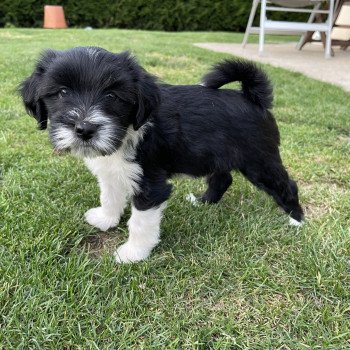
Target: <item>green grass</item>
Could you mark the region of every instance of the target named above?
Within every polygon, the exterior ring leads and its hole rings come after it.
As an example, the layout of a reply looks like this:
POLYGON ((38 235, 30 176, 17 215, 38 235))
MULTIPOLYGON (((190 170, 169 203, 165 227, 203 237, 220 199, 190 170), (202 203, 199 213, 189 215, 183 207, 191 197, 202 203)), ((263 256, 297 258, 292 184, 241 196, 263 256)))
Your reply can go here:
POLYGON ((196 83, 212 64, 226 56, 193 47, 192 42, 239 42, 243 35, 230 33, 170 33, 115 30, 61 30, 1 29, 0 34, 1 48, 0 63, 0 349, 334 349, 350 349, 350 201, 349 197, 350 177, 349 155, 350 149, 350 95, 339 88, 307 78, 300 74, 268 66, 264 67, 273 81, 275 92, 275 114, 282 135, 281 154, 290 174, 299 182, 301 201, 306 210, 307 223, 300 229, 289 227, 285 216, 269 197, 252 186, 238 174, 234 174, 234 183, 218 205, 193 207, 184 198, 190 192, 199 193, 205 189, 203 180, 176 179, 174 192, 168 204, 162 224, 162 241, 147 261, 137 264, 115 265, 110 252, 127 237, 127 214, 117 229, 103 234, 83 222, 83 212, 99 203, 97 183, 80 161, 69 156, 59 157, 53 154, 46 133, 37 131, 35 121, 27 116, 15 91, 17 84, 32 71, 34 63, 40 51, 46 47, 61 49, 79 45, 97 45, 113 51, 130 49, 148 70, 168 82, 181 84, 196 83))

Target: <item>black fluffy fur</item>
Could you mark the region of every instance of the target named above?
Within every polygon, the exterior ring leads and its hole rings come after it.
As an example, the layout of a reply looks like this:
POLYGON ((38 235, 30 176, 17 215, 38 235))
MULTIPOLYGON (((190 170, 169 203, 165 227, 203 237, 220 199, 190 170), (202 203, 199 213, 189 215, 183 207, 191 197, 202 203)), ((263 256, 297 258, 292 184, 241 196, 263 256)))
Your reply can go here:
MULTIPOLYGON (((303 220, 303 212, 299 204, 297 186, 289 177, 282 163, 279 152, 280 137, 274 117, 269 110, 272 104, 272 87, 264 72, 251 63, 244 61, 226 60, 216 65, 203 79, 203 85, 171 85, 157 82, 155 78, 144 70, 128 53, 114 54, 99 48, 92 48, 99 53, 93 60, 89 54, 89 48, 77 48, 67 51, 47 51, 40 60, 33 75, 23 82, 20 89, 27 110, 36 117, 41 127, 45 129, 48 118, 52 129, 58 123, 65 123, 64 110, 82 102, 90 105, 99 105, 112 121, 118 138, 126 136, 119 130, 131 124, 137 130, 148 122, 149 126, 137 146, 135 161, 141 165, 143 173, 139 191, 132 200, 137 209, 144 210, 158 206, 170 197, 171 185, 166 181, 174 175, 181 173, 196 177, 207 176, 208 189, 200 200, 210 203, 218 202, 232 182, 231 170, 240 171, 249 181, 272 196, 285 212, 298 221, 303 220), (242 81, 242 90, 218 89, 222 86, 233 81, 242 81), (65 98, 56 98, 63 84, 73 93, 65 98), (120 97, 112 102, 103 97, 109 91, 120 97)), ((120 143, 116 142, 113 149, 100 155, 110 154, 119 149, 120 143)))

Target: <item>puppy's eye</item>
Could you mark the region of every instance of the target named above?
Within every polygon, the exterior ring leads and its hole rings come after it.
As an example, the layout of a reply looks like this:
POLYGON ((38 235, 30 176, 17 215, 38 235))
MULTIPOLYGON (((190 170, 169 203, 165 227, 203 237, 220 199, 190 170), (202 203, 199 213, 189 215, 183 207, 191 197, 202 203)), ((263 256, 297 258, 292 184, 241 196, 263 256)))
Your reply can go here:
POLYGON ((108 93, 105 95, 106 98, 115 100, 120 98, 114 93, 112 92, 108 93))
POLYGON ((68 95, 68 90, 66 88, 62 88, 58 93, 59 98, 62 98, 68 95))

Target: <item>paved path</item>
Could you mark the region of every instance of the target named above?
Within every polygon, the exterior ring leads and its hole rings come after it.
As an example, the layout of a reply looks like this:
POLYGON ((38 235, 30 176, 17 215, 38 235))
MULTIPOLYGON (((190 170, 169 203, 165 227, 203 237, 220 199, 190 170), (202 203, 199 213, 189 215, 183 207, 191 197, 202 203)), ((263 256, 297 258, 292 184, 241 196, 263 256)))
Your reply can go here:
POLYGON ((209 43, 196 43, 193 45, 203 48, 219 52, 223 52, 242 57, 252 60, 270 64, 276 66, 299 72, 315 79, 331 83, 340 86, 345 90, 350 91, 350 49, 343 51, 335 48, 335 56, 328 60, 324 59, 324 53, 321 45, 317 44, 309 44, 304 47, 302 51, 295 50, 296 43, 285 43, 277 44, 269 43, 265 45, 265 49, 264 56, 260 57, 258 54, 258 44, 248 44, 243 50, 241 44, 209 43))

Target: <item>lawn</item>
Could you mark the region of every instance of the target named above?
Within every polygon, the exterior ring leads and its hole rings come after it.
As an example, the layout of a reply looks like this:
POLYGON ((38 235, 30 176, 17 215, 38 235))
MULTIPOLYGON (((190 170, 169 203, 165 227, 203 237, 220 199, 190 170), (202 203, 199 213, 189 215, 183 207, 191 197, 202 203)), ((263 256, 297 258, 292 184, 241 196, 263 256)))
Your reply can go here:
POLYGON ((197 83, 210 66, 227 55, 211 52, 191 46, 192 42, 240 42, 242 34, 224 33, 170 33, 120 30, 59 30, 1 29, 0 34, 0 277, 0 349, 289 349, 350 349, 350 168, 349 163, 350 141, 350 95, 339 88, 281 69, 264 66, 274 85, 275 97, 274 112, 281 131, 281 152, 283 160, 291 175, 299 184, 301 201, 306 212, 306 224, 299 229, 288 226, 287 218, 267 195, 251 185, 239 174, 235 174, 232 186, 218 205, 193 206, 184 199, 189 192, 200 193, 205 189, 204 180, 181 178, 174 180, 175 188, 167 207, 162 225, 162 240, 147 261, 136 264, 115 265, 111 253, 127 236, 127 213, 117 229, 102 233, 83 222, 83 212, 98 205, 98 185, 81 161, 69 156, 54 155, 46 132, 38 132, 34 119, 27 116, 16 92, 16 85, 32 71, 37 55, 45 48, 62 49, 80 45, 95 45, 114 51, 131 50, 148 70, 168 82, 178 84, 197 83))

